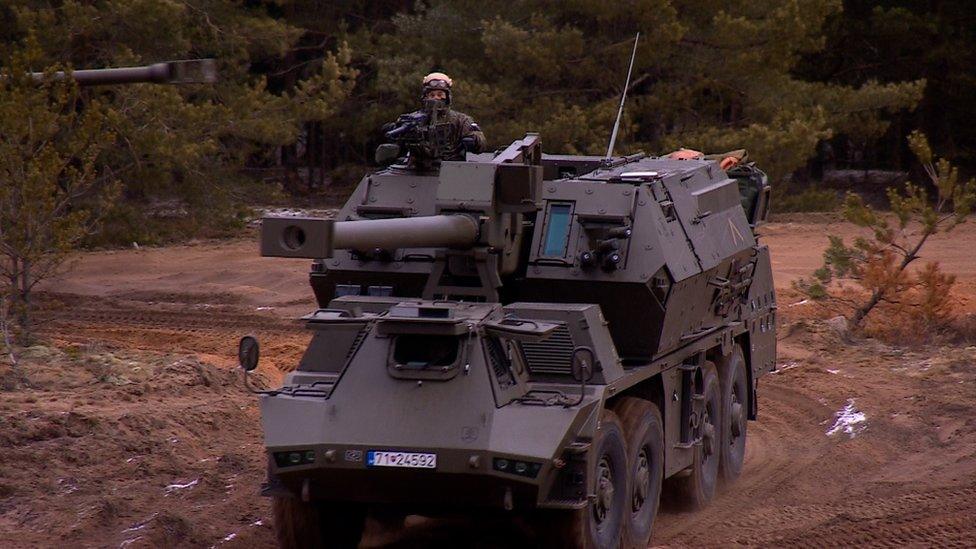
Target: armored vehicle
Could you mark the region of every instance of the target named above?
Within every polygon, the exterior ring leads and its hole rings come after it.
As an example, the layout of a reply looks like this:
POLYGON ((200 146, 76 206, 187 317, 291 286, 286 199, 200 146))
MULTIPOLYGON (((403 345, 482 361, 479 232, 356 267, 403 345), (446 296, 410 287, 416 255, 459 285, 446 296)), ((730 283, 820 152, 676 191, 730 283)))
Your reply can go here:
MULTIPOLYGON (((357 545, 369 512, 433 515, 461 510, 497 509, 535 526, 535 547, 646 547, 664 486, 682 506, 701 507, 711 499, 719 482, 733 481, 742 470, 748 421, 757 415, 757 381, 775 365, 775 303, 768 248, 758 243, 754 229, 766 216, 769 188, 764 174, 751 165, 723 171, 715 161, 658 159, 641 154, 619 157, 545 155, 538 135, 529 134, 497 153, 473 155, 421 173, 399 163, 365 177, 335 219, 264 218, 260 242, 263 256, 312 258, 310 280, 319 308, 302 319, 313 337, 302 359, 278 389, 261 392, 260 403, 269 463, 264 494, 273 498, 278 539, 283 547, 357 545)), ((247 336, 240 347, 245 371, 257 365, 256 341, 247 336)))

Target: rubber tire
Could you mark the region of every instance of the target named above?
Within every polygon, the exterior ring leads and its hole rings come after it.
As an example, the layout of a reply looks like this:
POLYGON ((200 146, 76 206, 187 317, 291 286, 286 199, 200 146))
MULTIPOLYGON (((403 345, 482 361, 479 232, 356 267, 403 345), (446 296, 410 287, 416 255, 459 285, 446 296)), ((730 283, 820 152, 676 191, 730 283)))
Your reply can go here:
POLYGON ((338 503, 304 502, 297 498, 291 497, 276 496, 271 499, 276 537, 279 545, 283 549, 306 549, 331 548, 342 549, 358 547, 363 534, 366 514, 364 509, 358 505, 338 503))
POLYGON ((623 397, 615 403, 614 410, 622 421, 628 449, 628 468, 631 487, 630 493, 633 500, 637 487, 637 472, 641 450, 643 448, 649 467, 649 479, 646 498, 639 512, 634 512, 632 502, 623 527, 623 546, 629 549, 639 548, 647 549, 652 534, 656 515, 659 509, 664 470, 664 434, 663 423, 660 411, 655 404, 644 399, 633 397, 623 397))
POLYGON ((721 433, 721 450, 719 469, 719 478, 724 483, 731 483, 740 476, 745 459, 745 453, 749 405, 749 383, 744 356, 739 345, 735 345, 731 354, 720 361, 717 366, 721 386, 723 415, 721 433), (732 417, 733 391, 737 397, 741 415, 739 436, 735 438, 732 428, 733 415, 732 417))
POLYGON ((588 478, 596 474, 596 466, 600 461, 600 456, 607 456, 612 470, 618 471, 622 474, 613 474, 614 488, 614 498, 610 508, 616 510, 616 516, 611 518, 611 523, 601 531, 598 527, 594 514, 594 506, 592 502, 582 509, 566 511, 545 511, 536 515, 537 547, 565 549, 616 549, 620 548, 624 519, 623 509, 629 508, 629 494, 627 450, 623 427, 615 412, 605 409, 601 413, 599 430, 592 444, 592 450, 597 457, 593 460, 594 468, 588 472, 588 478))
MULTIPOLYGON (((705 455, 705 442, 694 447, 693 465, 687 471, 668 479, 666 489, 669 494, 669 500, 675 503, 678 508, 689 510, 701 510, 714 498, 718 478, 719 460, 715 453, 721 453, 717 435, 713 448, 713 453, 709 456, 705 455)), ((706 361, 702 367, 703 381, 699 394, 704 394, 710 416, 720 415, 721 405, 721 396, 718 377, 714 365, 706 361)), ((721 417, 710 419, 716 430, 721 426, 721 417)))

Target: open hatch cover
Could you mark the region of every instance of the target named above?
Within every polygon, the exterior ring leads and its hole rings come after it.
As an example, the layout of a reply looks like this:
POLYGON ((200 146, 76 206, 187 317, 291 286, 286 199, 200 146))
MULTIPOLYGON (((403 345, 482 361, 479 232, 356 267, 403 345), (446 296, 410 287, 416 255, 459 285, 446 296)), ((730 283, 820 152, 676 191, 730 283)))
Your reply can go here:
POLYGON ((541 341, 547 338, 559 327, 559 323, 513 318, 505 318, 500 320, 483 322, 482 326, 489 335, 528 342, 534 342, 541 341))

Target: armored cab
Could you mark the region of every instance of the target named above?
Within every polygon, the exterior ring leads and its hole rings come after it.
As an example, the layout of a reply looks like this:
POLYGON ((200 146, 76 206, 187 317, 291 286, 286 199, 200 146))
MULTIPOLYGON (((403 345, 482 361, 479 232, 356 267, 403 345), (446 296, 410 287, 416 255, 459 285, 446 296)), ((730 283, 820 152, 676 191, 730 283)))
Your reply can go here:
POLYGON ((697 508, 709 502, 719 481, 734 481, 743 465, 747 420, 757 417, 757 380, 775 364, 775 302, 768 251, 753 231, 766 215, 769 191, 764 174, 752 165, 723 171, 716 162, 634 156, 613 158, 543 155, 539 136, 530 134, 498 153, 467 156, 467 161, 443 162, 435 172, 420 173, 398 164, 365 177, 336 219, 267 218, 262 226, 263 255, 313 258, 310 279, 319 308, 304 318, 314 337, 305 355, 281 387, 260 396, 270 473, 263 493, 274 498, 278 535, 283 547, 318 538, 336 545, 356 545, 368 512, 436 514, 459 509, 500 508, 537 525, 534 545, 560 547, 647 546, 663 486, 675 493, 675 500, 697 508))

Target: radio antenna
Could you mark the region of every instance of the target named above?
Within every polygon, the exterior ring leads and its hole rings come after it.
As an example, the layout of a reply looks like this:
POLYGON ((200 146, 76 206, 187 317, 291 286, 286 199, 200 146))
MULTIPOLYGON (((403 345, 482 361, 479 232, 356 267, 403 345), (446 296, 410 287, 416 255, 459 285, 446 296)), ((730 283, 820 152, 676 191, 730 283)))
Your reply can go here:
POLYGON ((616 119, 613 128, 606 155, 606 160, 610 160, 612 156, 618 132, 624 106, 630 81, 636 53, 640 33, 638 32, 635 37, 633 49, 631 58, 627 74, 626 81, 622 94, 616 119))

